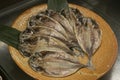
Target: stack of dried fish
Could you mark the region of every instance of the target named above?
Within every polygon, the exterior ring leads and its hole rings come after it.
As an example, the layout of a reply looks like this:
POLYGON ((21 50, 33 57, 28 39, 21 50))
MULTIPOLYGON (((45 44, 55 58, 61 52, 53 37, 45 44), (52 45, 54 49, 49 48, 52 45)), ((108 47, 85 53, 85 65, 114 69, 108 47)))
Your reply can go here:
POLYGON ((92 65, 91 60, 92 55, 93 55, 100 45, 101 41, 101 31, 98 24, 97 25, 96 21, 90 18, 86 17, 84 17, 80 11, 78 9, 70 8, 69 13, 69 14, 64 10, 58 13, 58 12, 52 10, 48 10, 41 12, 34 16, 33 16, 29 19, 27 28, 20 34, 20 43, 19 50, 20 50, 22 55, 26 57, 29 57, 29 61, 28 62, 31 68, 36 71, 41 72, 42 72, 42 74, 49 76, 58 77, 62 77, 70 75, 74 73, 81 68, 87 67, 92 65), (90 64, 81 64, 81 63, 78 58, 78 57, 85 56, 83 55, 87 55, 89 60, 88 63, 90 64))

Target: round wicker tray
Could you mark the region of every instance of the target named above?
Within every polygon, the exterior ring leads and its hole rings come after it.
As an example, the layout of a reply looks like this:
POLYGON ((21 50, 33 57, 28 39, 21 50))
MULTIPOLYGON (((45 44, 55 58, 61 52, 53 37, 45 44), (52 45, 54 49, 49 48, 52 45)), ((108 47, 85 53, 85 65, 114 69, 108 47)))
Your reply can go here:
MULTIPOLYGON (((102 76, 109 70, 110 70, 113 65, 115 62, 117 54, 118 47, 117 43, 116 38, 108 23, 102 18, 100 16, 93 12, 92 11, 80 6, 72 4, 70 4, 70 6, 78 9, 82 12, 84 16, 90 17, 96 20, 100 27, 102 31, 102 43, 100 47, 96 52, 92 59, 93 61, 93 65, 94 63, 95 70, 90 70, 85 68, 81 69, 77 72, 74 74, 67 77, 62 78, 58 78, 48 77, 44 76, 39 73, 32 70, 29 66, 27 62, 28 60, 28 58, 23 57, 19 52, 19 51, 10 46, 9 45, 9 50, 11 55, 13 59, 20 68, 25 72, 34 78, 38 80, 96 80, 102 76)), ((22 13, 15 21, 12 26, 17 29, 21 31, 23 31, 26 27, 28 18, 31 16, 36 14, 42 10, 44 10, 48 7, 44 4, 43 5, 39 5, 31 8, 22 13)))

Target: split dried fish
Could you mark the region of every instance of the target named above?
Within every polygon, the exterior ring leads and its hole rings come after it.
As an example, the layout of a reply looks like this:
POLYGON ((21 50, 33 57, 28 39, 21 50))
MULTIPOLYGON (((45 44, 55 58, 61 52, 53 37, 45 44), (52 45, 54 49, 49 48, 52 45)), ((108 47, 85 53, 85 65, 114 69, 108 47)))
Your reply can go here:
POLYGON ((75 26, 77 27, 76 37, 78 41, 79 44, 85 53, 87 53, 89 60, 89 61, 88 65, 91 66, 92 66, 92 61, 91 60, 92 54, 93 56, 96 50, 97 50, 101 43, 101 37, 102 33, 101 30, 95 20, 92 20, 94 19, 83 17, 85 18, 81 18, 79 22, 80 22, 80 25, 75 26))
POLYGON ((90 18, 86 17, 83 16, 83 15, 78 9, 70 8, 69 12, 63 10, 59 13, 56 12, 51 10, 48 10, 41 12, 36 15, 31 17, 28 21, 28 25, 25 31, 23 31, 20 35, 20 44, 19 48, 21 52, 22 55, 26 57, 29 57, 29 61, 28 62, 31 68, 35 71, 40 72, 45 75, 47 76, 58 77, 64 77, 70 75, 74 73, 78 70, 85 67, 92 66, 92 61, 91 59, 95 52, 99 47, 101 43, 101 38, 102 32, 98 25, 96 21, 90 18), (89 61, 88 60, 89 65, 83 64, 82 65, 78 58, 79 57, 86 55, 87 54, 89 61))
POLYGON ((56 52, 44 51, 42 52, 37 52, 30 57, 29 62, 30 67, 34 70, 37 71, 41 72, 43 75, 55 77, 64 77, 70 75, 74 73, 81 68, 87 67, 86 66, 80 63, 78 59, 74 56, 72 56, 64 52, 56 52))
POLYGON ((67 34, 63 27, 55 20, 52 18, 46 15, 40 13, 36 16, 31 17, 29 22, 28 27, 33 28, 36 26, 45 26, 49 28, 51 28, 62 34, 64 37, 67 37, 67 34), (31 26, 31 23, 34 24, 36 24, 31 26))
POLYGON ((65 10, 63 10, 61 11, 61 15, 63 15, 68 21, 71 26, 72 26, 73 30, 73 35, 70 35, 75 37, 70 38, 71 41, 70 42, 72 45, 72 49, 76 52, 77 51, 76 55, 79 56, 81 55, 83 57, 84 56, 84 52, 83 51, 79 45, 76 37, 76 30, 77 32, 76 24, 78 24, 78 20, 84 17, 83 16, 83 15, 78 9, 70 8, 69 12, 65 10), (69 15, 68 16, 68 14, 69 14, 69 15))
POLYGON ((56 50, 56 47, 59 47, 59 50, 63 49, 68 52, 72 52, 71 51, 67 45, 60 40, 56 38, 59 37, 60 37, 60 33, 57 32, 48 28, 42 26, 38 26, 40 27, 37 27, 37 31, 38 29, 39 31, 34 33, 35 27, 31 29, 29 29, 30 33, 26 30, 22 33, 21 32, 20 38, 21 46, 20 44, 20 49, 22 52, 24 56, 28 57, 33 54, 37 49, 37 51, 40 50, 38 51, 42 50, 46 50, 50 49, 52 50, 56 50))
POLYGON ((27 29, 21 33, 19 38, 20 40, 20 44, 19 48, 20 52, 23 56, 30 57, 32 53, 32 52, 34 49, 37 43, 38 38, 32 35, 34 35, 34 34, 32 30, 31 29, 27 29))

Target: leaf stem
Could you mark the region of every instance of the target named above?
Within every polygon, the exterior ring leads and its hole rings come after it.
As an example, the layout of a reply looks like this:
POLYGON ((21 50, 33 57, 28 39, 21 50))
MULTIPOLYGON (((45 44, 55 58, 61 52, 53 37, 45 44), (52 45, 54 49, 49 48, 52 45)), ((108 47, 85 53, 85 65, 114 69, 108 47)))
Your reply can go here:
POLYGON ((48 9, 53 10, 59 12, 64 9, 69 10, 69 8, 67 0, 48 0, 48 9))

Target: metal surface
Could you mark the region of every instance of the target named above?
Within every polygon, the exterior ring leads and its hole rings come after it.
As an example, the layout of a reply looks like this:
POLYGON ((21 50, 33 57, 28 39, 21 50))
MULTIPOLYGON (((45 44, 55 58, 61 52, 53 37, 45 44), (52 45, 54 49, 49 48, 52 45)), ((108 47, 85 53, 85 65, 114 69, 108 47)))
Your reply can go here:
MULTIPOLYGON (((67 0, 70 2, 78 4, 90 9, 93 11, 94 11, 102 17, 110 24, 112 29, 114 32, 116 36, 118 41, 118 45, 120 45, 120 14, 119 4, 120 4, 119 0, 67 0)), ((0 0, 1 1, 2 1, 2 5, 0 2, 0 24, 5 24, 9 26, 10 26, 17 16, 20 14, 25 10, 35 5, 45 2, 45 0, 15 0, 0 0), (10 3, 7 2, 10 1, 10 3)), ((15 63, 12 59, 10 55, 8 50, 7 45, 2 42, 0 42, 0 64, 4 70, 5 70, 8 75, 5 75, 12 78, 12 80, 35 80, 29 76, 20 69, 15 63)), ((120 48, 119 46, 118 57, 115 64, 111 70, 105 75, 101 78, 98 80, 120 80, 119 74, 120 74, 120 56, 120 48)))
POLYGON ((0 80, 3 80, 2 76, 0 76, 0 80))

